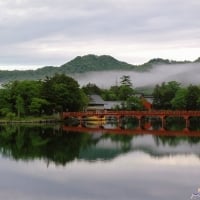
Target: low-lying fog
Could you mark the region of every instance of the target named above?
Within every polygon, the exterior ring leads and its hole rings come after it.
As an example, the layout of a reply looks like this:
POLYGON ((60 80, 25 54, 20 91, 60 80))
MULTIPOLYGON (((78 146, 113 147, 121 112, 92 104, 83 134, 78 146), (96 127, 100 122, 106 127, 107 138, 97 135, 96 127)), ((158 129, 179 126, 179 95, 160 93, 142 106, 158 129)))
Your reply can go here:
POLYGON ((150 71, 146 72, 124 71, 112 71, 96 72, 92 72, 81 74, 77 74, 73 77, 78 81, 81 86, 85 85, 89 83, 93 83, 102 88, 107 88, 113 85, 119 84, 120 82, 120 78, 124 75, 129 75, 133 84, 134 87, 147 87, 162 83, 162 82, 175 81, 182 83, 183 85, 187 85, 192 84, 200 85, 200 63, 194 63, 192 64, 182 64, 168 65, 164 65, 154 66, 150 71))

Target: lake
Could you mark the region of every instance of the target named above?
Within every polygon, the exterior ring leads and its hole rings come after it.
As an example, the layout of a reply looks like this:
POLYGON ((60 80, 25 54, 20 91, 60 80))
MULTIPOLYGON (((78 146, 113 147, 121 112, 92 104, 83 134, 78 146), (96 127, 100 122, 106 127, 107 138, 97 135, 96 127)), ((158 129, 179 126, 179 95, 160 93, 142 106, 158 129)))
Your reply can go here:
POLYGON ((190 199, 192 193, 197 191, 200 186, 199 178, 200 174, 200 137, 172 136, 153 135, 147 132, 144 134, 133 134, 107 133, 102 133, 101 129, 88 132, 84 132, 64 130, 62 125, 57 124, 55 125, 22 125, 18 126, 14 125, 5 125, 0 127, 0 198, 8 200, 67 200, 130 200, 134 199, 139 200, 167 200, 171 199, 178 200, 186 200, 190 199))

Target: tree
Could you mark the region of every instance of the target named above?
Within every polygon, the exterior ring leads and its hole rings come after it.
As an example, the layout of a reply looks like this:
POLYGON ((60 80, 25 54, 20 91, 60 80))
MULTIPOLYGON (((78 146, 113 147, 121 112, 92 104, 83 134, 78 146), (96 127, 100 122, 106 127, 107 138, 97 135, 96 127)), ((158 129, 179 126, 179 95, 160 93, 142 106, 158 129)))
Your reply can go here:
POLYGON ((185 110, 186 108, 186 98, 188 91, 186 88, 180 88, 176 93, 174 98, 171 100, 171 104, 173 109, 181 110, 185 110))
POLYGON ((0 90, 0 111, 1 115, 6 116, 6 114, 12 111, 12 108, 10 102, 9 104, 10 97, 10 93, 7 89, 3 88, 1 89, 0 90))
POLYGON ((87 85, 82 87, 82 89, 87 95, 96 94, 101 95, 101 90, 96 84, 88 83, 87 85))
POLYGON ((119 88, 121 87, 117 86, 112 86, 108 89, 103 89, 102 91, 102 95, 101 95, 105 101, 113 101, 120 100, 119 95, 119 88))
POLYGON ((142 103, 141 98, 140 98, 136 96, 132 96, 128 98, 126 102, 126 109, 129 110, 143 110, 144 108, 142 103))
POLYGON ((199 87, 194 85, 190 85, 188 88, 188 91, 186 97, 186 109, 189 110, 197 110, 199 107, 199 103, 198 103, 200 96, 200 89, 199 87))
POLYGON ((10 112, 9 113, 8 112, 6 116, 11 122, 15 117, 16 116, 15 113, 11 112, 10 112))
POLYGON ((134 94, 134 90, 130 87, 125 85, 121 85, 119 89, 119 100, 124 100, 125 101, 134 94))
POLYGON ((128 86, 128 87, 132 87, 132 82, 131 84, 130 76, 128 75, 122 75, 124 76, 120 77, 121 81, 120 80, 121 85, 128 86))
POLYGON ((18 95, 16 99, 16 102, 17 116, 20 117, 22 113, 23 115, 25 111, 24 105, 24 101, 20 95, 18 95))
POLYGON ((176 81, 172 81, 167 83, 164 82, 160 85, 156 85, 153 92, 153 107, 157 109, 172 109, 171 100, 175 97, 176 93, 180 87, 180 83, 177 83, 176 81))
POLYGON ((34 114, 40 115, 44 112, 41 112, 46 110, 46 107, 48 107, 49 103, 47 100, 40 98, 32 98, 32 101, 29 107, 31 113, 34 114))
POLYGON ((31 103, 33 97, 40 97, 41 83, 40 81, 35 81, 25 80, 23 81, 17 81, 11 82, 5 85, 4 86, 5 91, 9 94, 6 99, 7 99, 7 104, 8 104, 11 111, 17 114, 19 117, 22 112, 26 115, 30 114, 29 107, 31 103), (22 107, 23 105, 23 109, 22 107))
POLYGON ((131 96, 134 94, 134 89, 133 91, 132 84, 130 78, 130 76, 127 76, 125 75, 120 78, 121 80, 120 84, 121 82, 121 84, 119 88, 119 100, 126 100, 131 96))
POLYGON ((46 77, 42 85, 42 91, 41 89, 42 97, 42 98, 47 100, 50 103, 49 108, 49 112, 52 114, 53 110, 58 111, 67 111, 65 110, 73 111, 77 111, 83 109, 85 102, 86 97, 79 87, 78 82, 72 78, 67 76, 64 74, 55 74, 52 78, 46 77))

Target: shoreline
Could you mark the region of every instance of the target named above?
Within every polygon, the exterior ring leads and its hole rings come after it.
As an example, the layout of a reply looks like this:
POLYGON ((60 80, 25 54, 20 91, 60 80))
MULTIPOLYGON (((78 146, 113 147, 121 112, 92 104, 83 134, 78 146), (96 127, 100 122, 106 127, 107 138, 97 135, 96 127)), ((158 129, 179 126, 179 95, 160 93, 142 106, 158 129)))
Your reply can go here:
POLYGON ((42 118, 38 119, 37 117, 37 119, 31 118, 33 119, 29 118, 31 119, 15 119, 11 120, 7 119, 0 119, 0 124, 19 124, 28 123, 26 124, 31 123, 29 124, 37 123, 44 124, 59 123, 63 121, 64 120, 58 119, 46 119, 42 118))

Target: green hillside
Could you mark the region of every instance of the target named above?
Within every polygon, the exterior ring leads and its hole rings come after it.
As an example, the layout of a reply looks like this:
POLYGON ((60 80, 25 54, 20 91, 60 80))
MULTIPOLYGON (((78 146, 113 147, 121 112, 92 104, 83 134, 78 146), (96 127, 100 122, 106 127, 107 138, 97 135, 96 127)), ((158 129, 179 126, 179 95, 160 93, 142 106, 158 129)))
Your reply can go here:
MULTIPOLYGON (((35 70, 28 70, 22 71, 18 70, 10 71, 1 71, 0 69, 0 83, 10 81, 16 80, 33 79, 42 79, 46 76, 51 76, 56 73, 63 73, 68 74, 81 73, 93 71, 118 70, 122 70, 123 71, 128 70, 139 71, 141 72, 150 70, 153 66, 158 65, 165 64, 167 65, 172 64, 189 63, 189 61, 178 62, 165 59, 158 58, 150 60, 150 61, 141 65, 132 65, 125 62, 120 61, 110 56, 106 55, 99 56, 93 55, 87 55, 85 56, 79 56, 69 62, 66 63, 60 66, 61 67, 48 66, 35 70)), ((200 58, 198 58, 195 62, 199 62, 200 58)))
POLYGON ((119 61, 114 58, 110 56, 102 55, 104 56, 89 55, 81 57, 80 55, 73 60, 61 66, 60 69, 70 73, 81 73, 91 71, 95 71, 114 70, 132 70, 136 68, 136 66, 123 62, 119 61))
POLYGON ((200 57, 193 62, 197 63, 200 62, 200 57))
POLYGON ((64 64, 59 67, 48 66, 35 70, 30 70, 20 71, 16 70, 12 71, 0 71, 0 82, 3 82, 12 80, 33 79, 41 79, 45 77, 46 76, 51 76, 56 73, 63 73, 67 74, 82 73, 91 71, 95 71, 116 70, 137 70, 138 67, 124 62, 119 61, 114 58, 110 56, 105 55, 101 56, 91 55, 88 55, 84 56, 79 56, 69 62, 64 64))

